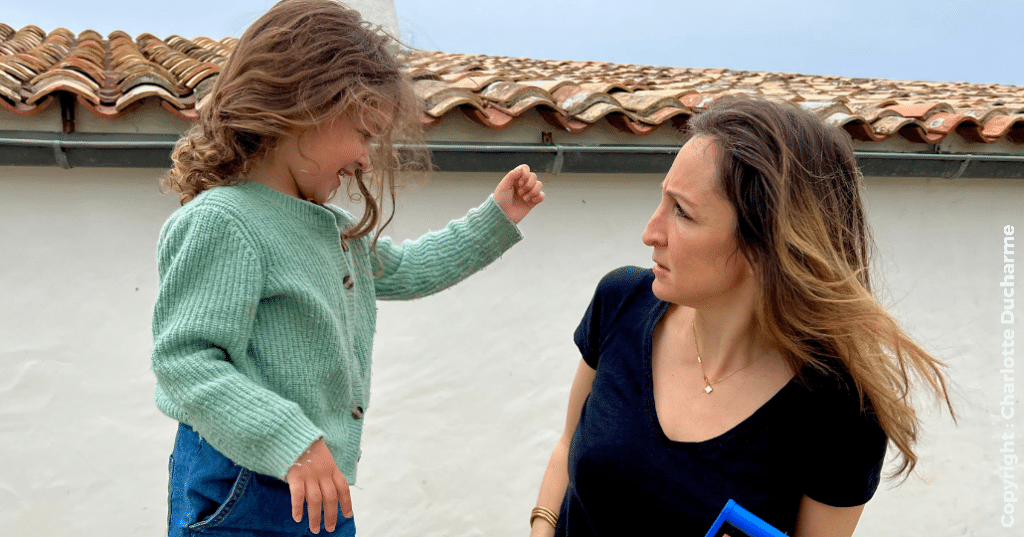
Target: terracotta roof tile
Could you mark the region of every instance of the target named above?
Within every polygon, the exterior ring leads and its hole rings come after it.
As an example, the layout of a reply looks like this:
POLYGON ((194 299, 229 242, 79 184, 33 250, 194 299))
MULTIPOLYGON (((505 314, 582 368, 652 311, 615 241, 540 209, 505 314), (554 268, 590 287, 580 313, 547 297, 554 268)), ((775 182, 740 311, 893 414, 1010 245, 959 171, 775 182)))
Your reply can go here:
MULTIPOLYGON (((850 133, 854 139, 869 142, 900 138, 919 143, 937 143, 952 135, 971 143, 1024 143, 1024 87, 953 82, 928 82, 807 75, 722 69, 704 69, 427 52, 403 53, 416 92, 424 101, 423 124, 431 128, 453 114, 461 114, 489 129, 504 129, 526 114, 537 114, 554 127, 574 134, 603 123, 630 135, 645 135, 664 127, 677 128, 722 95, 747 92, 796 102, 850 133)), ((134 37, 117 30, 105 38, 91 29, 75 35, 62 27, 47 33, 32 25, 17 30, 0 22, 0 106, 19 115, 32 115, 52 105, 59 95, 72 95, 89 113, 116 119, 146 99, 156 99, 169 113, 194 120, 236 39, 186 38, 175 35, 162 40, 147 32, 134 37)))

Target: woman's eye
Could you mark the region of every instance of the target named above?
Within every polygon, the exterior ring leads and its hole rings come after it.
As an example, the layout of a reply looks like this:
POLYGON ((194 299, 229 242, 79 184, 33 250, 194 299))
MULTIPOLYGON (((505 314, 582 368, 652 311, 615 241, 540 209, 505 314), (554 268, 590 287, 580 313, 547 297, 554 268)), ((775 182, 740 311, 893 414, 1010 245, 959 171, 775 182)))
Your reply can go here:
POLYGON ((677 202, 674 206, 675 211, 677 215, 681 217, 686 219, 690 219, 689 215, 688 215, 678 203, 677 202))

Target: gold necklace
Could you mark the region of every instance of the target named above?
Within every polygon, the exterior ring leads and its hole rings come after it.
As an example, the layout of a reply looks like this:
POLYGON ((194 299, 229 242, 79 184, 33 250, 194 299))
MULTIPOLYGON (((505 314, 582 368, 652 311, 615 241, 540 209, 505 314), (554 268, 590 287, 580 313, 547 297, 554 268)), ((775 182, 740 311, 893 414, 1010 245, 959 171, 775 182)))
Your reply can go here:
POLYGON ((704 370, 697 342, 697 336, 695 328, 695 314, 691 321, 691 325, 694 337, 694 343, 697 356, 697 360, 701 370, 703 379, 705 383, 705 388, 702 390, 707 394, 711 394, 713 390, 712 385, 720 382, 728 378, 738 372, 750 366, 759 361, 760 357, 724 376, 712 382, 708 379, 704 370))

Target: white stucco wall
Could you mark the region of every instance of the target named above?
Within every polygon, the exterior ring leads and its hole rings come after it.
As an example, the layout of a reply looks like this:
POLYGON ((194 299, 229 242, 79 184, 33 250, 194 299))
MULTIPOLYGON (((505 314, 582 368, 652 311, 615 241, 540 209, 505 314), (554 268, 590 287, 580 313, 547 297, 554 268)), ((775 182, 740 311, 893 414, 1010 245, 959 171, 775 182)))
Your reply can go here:
MULTIPOLYGON (((543 470, 563 423, 567 393, 579 357, 570 337, 599 277, 616 265, 649 263, 650 252, 638 238, 657 200, 660 177, 544 176, 548 200, 520 225, 527 238, 492 266, 455 288, 417 302, 380 304, 373 387, 354 506, 361 536, 524 536, 543 470)), ((152 402, 153 376, 149 369, 150 311, 156 294, 155 243, 161 223, 177 206, 176 198, 159 194, 155 171, 0 167, 0 494, 0 534, 13 537, 44 535, 161 535, 166 521, 167 460, 176 424, 158 413, 152 402)), ((881 255, 889 305, 924 346, 948 362, 960 420, 959 427, 926 402, 919 471, 900 488, 883 487, 867 507, 857 536, 909 536, 1012 535, 1024 525, 1024 509, 1012 529, 1002 528, 1001 436, 1016 421, 1000 419, 1001 290, 1003 225, 1024 226, 1024 181, 887 179, 868 181, 867 200, 881 255)), ((484 199, 500 177, 451 174, 403 191, 392 235, 404 239, 440 227, 484 199)))

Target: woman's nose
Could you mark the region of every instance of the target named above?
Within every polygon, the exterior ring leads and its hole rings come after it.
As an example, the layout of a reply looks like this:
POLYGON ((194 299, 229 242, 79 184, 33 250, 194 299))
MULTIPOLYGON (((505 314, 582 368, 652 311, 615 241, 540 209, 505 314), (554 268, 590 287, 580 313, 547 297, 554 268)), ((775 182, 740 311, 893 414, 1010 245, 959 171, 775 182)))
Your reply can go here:
POLYGON ((642 235, 642 240, 644 244, 650 247, 657 247, 664 246, 664 235, 660 228, 660 205, 650 219, 642 235))

